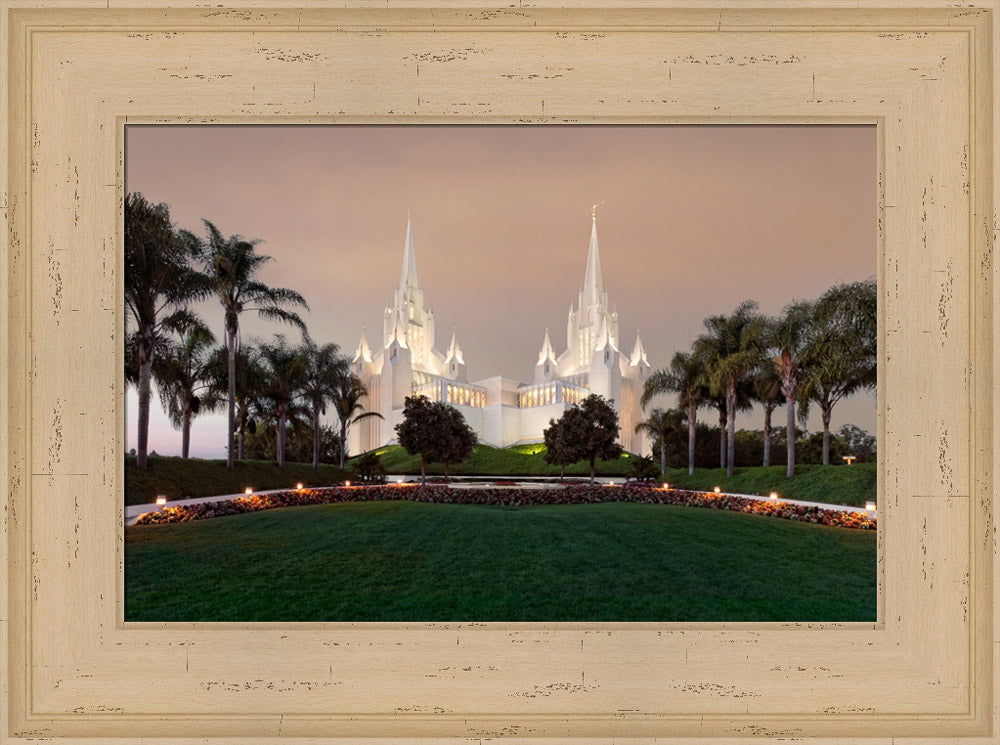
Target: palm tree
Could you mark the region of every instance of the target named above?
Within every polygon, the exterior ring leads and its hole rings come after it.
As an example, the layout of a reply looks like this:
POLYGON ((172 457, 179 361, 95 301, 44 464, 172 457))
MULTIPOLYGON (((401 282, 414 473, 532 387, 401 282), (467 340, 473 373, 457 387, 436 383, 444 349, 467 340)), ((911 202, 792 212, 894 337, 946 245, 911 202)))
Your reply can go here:
POLYGON ((157 350, 163 346, 163 335, 169 331, 180 331, 195 323, 195 318, 186 307, 188 303, 207 294, 206 278, 192 267, 196 246, 173 230, 167 204, 150 204, 139 192, 126 195, 124 210, 124 278, 126 313, 127 349, 134 358, 125 365, 126 379, 135 382, 138 394, 137 468, 147 468, 148 437, 152 372, 157 350))
POLYGON ((772 360, 780 383, 781 392, 785 399, 786 415, 787 467, 785 476, 793 477, 795 467, 795 435, 796 403, 800 383, 805 370, 804 354, 811 326, 813 311, 811 302, 806 301, 796 301, 785 307, 780 317, 770 323, 770 341, 777 354, 772 360))
POLYGON ((245 311, 255 310, 261 318, 293 324, 304 331, 305 325, 299 316, 287 308, 296 306, 308 309, 307 303, 298 292, 285 288, 271 288, 257 279, 258 272, 272 257, 256 253, 257 239, 247 240, 238 235, 225 238, 211 222, 203 220, 209 237, 202 249, 202 255, 213 289, 224 309, 225 329, 225 345, 228 352, 228 408, 227 467, 232 468, 234 463, 234 447, 236 384, 236 355, 239 345, 239 315, 245 311))
POLYGON ((338 354, 339 350, 338 345, 331 343, 319 347, 307 335, 302 352, 306 358, 305 379, 301 394, 310 407, 312 419, 313 451, 313 468, 318 468, 320 444, 320 416, 326 413, 326 405, 333 395, 338 380, 349 373, 349 361, 338 354))
POLYGON ((770 455, 772 432, 772 414, 779 402, 779 395, 781 391, 781 381, 770 358, 764 355, 758 363, 758 367, 754 372, 751 379, 753 398, 762 405, 764 411, 763 442, 763 467, 770 466, 770 455))
POLYGON ((763 319, 756 313, 757 303, 749 300, 742 302, 729 316, 713 316, 704 320, 708 333, 701 336, 694 342, 698 357, 704 360, 710 388, 714 395, 725 396, 726 416, 726 426, 728 441, 726 462, 727 476, 733 476, 735 449, 735 417, 738 406, 738 386, 744 382, 757 363, 763 338, 763 319))
MULTIPOLYGON (((264 367, 260 360, 260 350, 254 341, 243 341, 236 355, 235 416, 237 460, 244 460, 246 432, 253 434, 256 430, 256 418, 262 408, 261 394, 266 376, 264 367)), ((227 401, 228 389, 228 350, 224 347, 217 347, 210 360, 212 383, 212 391, 223 401, 227 401)))
POLYGON ((265 375, 262 396, 272 407, 276 428, 276 460, 279 466, 285 465, 286 427, 304 387, 308 361, 300 348, 290 346, 283 335, 277 334, 274 343, 264 343, 260 345, 260 357, 265 369, 265 375))
POLYGON ((641 407, 645 408, 654 396, 666 393, 678 393, 678 407, 684 412, 688 423, 688 462, 689 474, 693 474, 695 466, 695 445, 697 413, 708 393, 703 364, 693 354, 682 352, 675 352, 668 369, 655 371, 647 378, 640 401, 641 407))
POLYGON ((361 420, 373 417, 384 419, 380 413, 372 411, 366 411, 362 401, 367 395, 367 390, 362 382, 356 375, 350 373, 339 376, 334 385, 331 399, 340 423, 340 467, 343 468, 348 449, 347 438, 349 426, 361 420))
POLYGON ((655 407, 646 419, 636 424, 635 433, 644 432, 650 435, 654 440, 659 442, 660 452, 660 472, 662 476, 666 470, 666 437, 674 432, 681 431, 683 414, 675 409, 663 410, 655 407))
POLYGON ((876 292, 874 280, 834 286, 816 301, 812 318, 812 332, 803 353, 809 370, 798 393, 802 416, 806 414, 809 400, 815 401, 820 407, 823 426, 823 465, 829 465, 830 422, 834 405, 843 398, 865 388, 874 388, 876 380, 876 292))
POLYGON ((158 356, 154 363, 154 373, 161 402, 165 405, 167 415, 173 426, 182 430, 182 458, 189 458, 191 425, 194 417, 201 413, 213 410, 221 404, 221 398, 212 386, 210 350, 215 340, 214 336, 204 324, 191 327, 181 334, 178 341, 169 345, 166 352, 158 356))

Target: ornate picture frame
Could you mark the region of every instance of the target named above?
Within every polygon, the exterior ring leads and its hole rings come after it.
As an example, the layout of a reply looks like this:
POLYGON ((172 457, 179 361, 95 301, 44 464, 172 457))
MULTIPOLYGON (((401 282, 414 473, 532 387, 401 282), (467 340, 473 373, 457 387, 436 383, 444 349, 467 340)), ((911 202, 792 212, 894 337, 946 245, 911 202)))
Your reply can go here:
POLYGON ((750 9, 714 3, 651 2, 639 9, 589 2, 508 7, 484 3, 339 4, 315 0, 288 9, 241 1, 210 8, 174 1, 0 0, 0 34, 6 43, 2 81, 3 263, 0 285, 8 302, 0 333, 5 352, 3 474, 7 486, 0 560, 7 566, 0 601, 0 632, 5 652, 2 741, 207 738, 221 741, 411 739, 559 742, 696 738, 721 743, 759 737, 867 743, 913 738, 986 745, 1000 733, 996 670, 1000 660, 995 423, 997 183, 997 2, 855 4, 847 8, 803 0, 750 9), (123 134, 126 123, 192 123, 871 123, 879 132, 879 598, 877 623, 771 624, 125 624, 123 620, 123 307, 122 272, 123 134))

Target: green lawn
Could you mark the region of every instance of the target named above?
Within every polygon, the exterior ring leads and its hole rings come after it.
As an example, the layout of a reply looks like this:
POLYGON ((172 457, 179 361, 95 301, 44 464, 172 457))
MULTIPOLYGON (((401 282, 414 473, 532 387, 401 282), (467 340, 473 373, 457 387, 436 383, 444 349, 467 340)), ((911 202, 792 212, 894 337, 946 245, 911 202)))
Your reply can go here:
MULTIPOLYGON (((545 449, 542 443, 504 448, 498 448, 487 445, 477 445, 470 459, 464 463, 450 466, 449 475, 559 476, 560 468, 545 463, 543 455, 545 449)), ((383 465, 388 473, 420 474, 420 456, 411 456, 400 445, 391 445, 376 450, 383 465)), ((629 473, 630 463, 634 455, 626 454, 614 461, 598 461, 595 465, 596 475, 624 477, 629 473)), ((566 467, 566 475, 589 476, 589 464, 582 461, 566 467)), ((427 474, 443 475, 444 469, 442 464, 427 464, 427 474)))
POLYGON ((686 469, 669 469, 664 479, 672 485, 707 491, 719 485, 725 492, 766 495, 775 490, 782 498, 849 505, 863 507, 868 500, 876 501, 876 483, 877 467, 875 463, 856 463, 850 466, 796 465, 794 477, 786 478, 786 466, 734 468, 734 477, 727 479, 725 469, 696 469, 695 473, 689 476, 686 469))
POLYGON ((126 528, 125 621, 875 621, 876 534, 705 509, 622 503, 511 508, 401 502, 373 502, 297 507, 180 524, 126 528))
POLYGON ((348 474, 335 466, 323 465, 314 470, 310 464, 288 463, 280 467, 271 461, 237 461, 232 470, 227 469, 225 460, 152 456, 148 460, 148 470, 137 470, 135 456, 125 456, 125 505, 152 503, 158 493, 173 499, 241 493, 248 485, 256 490, 293 488, 298 481, 308 486, 325 486, 342 483, 348 474))

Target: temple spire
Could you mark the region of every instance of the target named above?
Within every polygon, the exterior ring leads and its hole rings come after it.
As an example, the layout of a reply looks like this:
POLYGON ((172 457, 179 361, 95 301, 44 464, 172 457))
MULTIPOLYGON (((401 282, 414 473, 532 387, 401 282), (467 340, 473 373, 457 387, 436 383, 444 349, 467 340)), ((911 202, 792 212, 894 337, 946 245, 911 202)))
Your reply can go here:
POLYGON ((401 290, 409 286, 417 288, 418 284, 417 272, 412 230, 412 220, 408 213, 408 219, 406 240, 402 265, 401 277, 399 286, 401 290))
POLYGON ((556 363, 556 357, 550 340, 548 328, 546 328, 544 338, 537 365, 543 365, 547 360, 553 363, 556 363))
POLYGON ((594 293, 595 296, 603 292, 603 282, 600 264, 599 249, 596 222, 596 209, 598 205, 596 203, 593 207, 592 218, 592 226, 586 271, 583 290, 585 294, 594 293))
POLYGON ((630 365, 632 366, 636 366, 640 364, 649 365, 644 347, 641 341, 640 335, 637 329, 635 344, 632 351, 630 365))
POLYGON ((372 358, 371 349, 367 339, 365 329, 363 328, 359 344, 352 362, 357 362, 362 361, 366 363, 372 363, 372 358))
POLYGON ((453 327, 453 333, 449 347, 446 355, 445 362, 448 363, 454 360, 461 364, 465 364, 462 351, 459 346, 457 340, 457 332, 453 327))

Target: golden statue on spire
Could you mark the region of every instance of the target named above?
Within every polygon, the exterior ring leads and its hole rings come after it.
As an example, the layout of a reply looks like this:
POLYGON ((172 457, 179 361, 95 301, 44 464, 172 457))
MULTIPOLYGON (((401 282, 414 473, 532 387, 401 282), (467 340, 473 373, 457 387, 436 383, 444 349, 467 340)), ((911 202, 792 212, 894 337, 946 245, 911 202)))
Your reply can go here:
POLYGON ((595 223, 596 221, 596 215, 598 204, 599 203, 594 203, 592 207, 592 219, 595 223))

